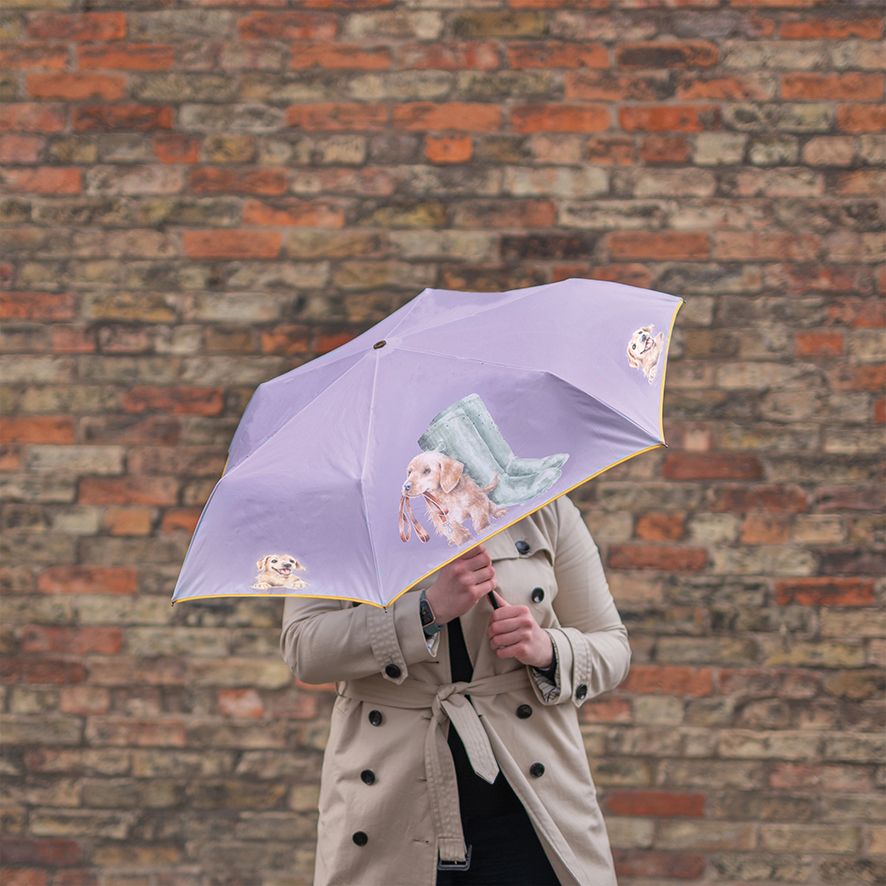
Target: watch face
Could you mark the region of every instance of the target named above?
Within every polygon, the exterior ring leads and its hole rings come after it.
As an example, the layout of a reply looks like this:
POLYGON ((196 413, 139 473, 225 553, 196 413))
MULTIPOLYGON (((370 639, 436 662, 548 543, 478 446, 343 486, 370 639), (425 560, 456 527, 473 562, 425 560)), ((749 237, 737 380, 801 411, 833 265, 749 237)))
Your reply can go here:
POLYGON ((420 607, 420 614, 422 625, 425 626, 430 625, 434 620, 434 616, 429 604, 422 599, 420 607))

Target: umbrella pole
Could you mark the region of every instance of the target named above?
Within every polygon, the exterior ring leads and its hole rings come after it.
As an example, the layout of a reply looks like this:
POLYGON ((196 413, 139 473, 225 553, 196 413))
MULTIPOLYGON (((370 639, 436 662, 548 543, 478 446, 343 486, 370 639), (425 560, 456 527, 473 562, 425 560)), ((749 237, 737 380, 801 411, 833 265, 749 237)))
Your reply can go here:
POLYGON ((487 595, 494 609, 500 608, 500 605, 495 598, 493 591, 489 591, 487 595))

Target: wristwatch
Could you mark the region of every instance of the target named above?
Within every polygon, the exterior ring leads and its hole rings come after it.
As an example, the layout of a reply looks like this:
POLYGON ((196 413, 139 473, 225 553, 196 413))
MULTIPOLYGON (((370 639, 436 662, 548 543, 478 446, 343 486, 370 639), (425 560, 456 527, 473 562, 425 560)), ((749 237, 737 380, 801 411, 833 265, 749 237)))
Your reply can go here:
POLYGON ((436 619, 433 611, 426 597, 426 590, 422 589, 420 593, 419 602, 419 607, 421 622, 425 635, 429 637, 434 635, 442 629, 442 626, 436 623, 436 619))

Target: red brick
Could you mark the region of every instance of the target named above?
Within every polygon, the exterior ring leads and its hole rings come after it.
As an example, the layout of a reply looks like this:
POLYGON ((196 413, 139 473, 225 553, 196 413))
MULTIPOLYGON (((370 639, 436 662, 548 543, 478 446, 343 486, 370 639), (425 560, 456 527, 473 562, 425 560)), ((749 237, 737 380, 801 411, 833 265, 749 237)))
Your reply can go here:
POLYGON ((678 696, 702 697, 711 695, 714 687, 712 668, 697 668, 679 665, 667 665, 632 663, 628 676, 618 689, 622 692, 647 694, 651 693, 678 696))
POLYGON ((277 324, 271 329, 261 331, 259 346, 261 353, 270 354, 305 354, 310 352, 311 328, 305 324, 277 324))
POLYGON ((856 329, 881 329, 886 326, 886 299, 880 298, 858 298, 854 296, 845 296, 841 298, 836 298, 829 300, 826 309, 827 322, 841 325, 845 324, 856 329))
POLYGON ((33 73, 26 76, 26 92, 29 97, 38 98, 57 98, 75 101, 88 98, 100 98, 110 100, 121 98, 126 93, 126 81, 124 76, 104 74, 88 74, 67 72, 33 73))
POLYGON ((0 319, 9 320, 38 320, 43 322, 73 319, 76 315, 76 300, 73 293, 66 292, 56 293, 36 291, 12 291, 10 292, 0 292, 0 319))
POLYGON ((675 164, 687 162, 691 155, 691 146, 689 140, 683 135, 650 135, 643 139, 640 154, 642 161, 647 164, 675 164))
POLYGON ((662 468, 662 476, 671 480, 730 479, 741 480, 755 480, 763 477, 763 469, 759 459, 755 456, 732 453, 728 454, 689 452, 667 452, 662 468))
POLYGON ((610 115, 607 107, 600 105, 528 105, 513 107, 510 112, 510 118, 512 129, 517 132, 527 133, 536 132, 595 132, 608 129, 610 125, 610 115))
POLYGON ((495 70, 501 66, 500 50, 497 42, 492 40, 462 41, 452 39, 445 42, 429 43, 402 44, 397 47, 397 58, 400 69, 405 70, 495 70))
POLYGON ((873 579, 829 577, 810 577, 806 578, 776 579, 773 584, 773 594, 775 603, 780 606, 796 604, 808 606, 825 606, 846 607, 873 606, 877 603, 873 579))
POLYGON ((177 503, 178 481, 170 477, 146 476, 128 476, 119 478, 109 477, 85 477, 80 480, 79 489, 79 504, 130 504, 173 505, 177 503))
POLYGON ((873 420, 875 423, 882 424, 886 423, 886 398, 879 398, 874 401, 873 420))
POLYGON ((81 326, 57 326, 50 327, 50 346, 53 353, 95 353, 97 349, 93 332, 89 329, 81 326))
POLYGON ((45 886, 48 882, 46 871, 33 868, 16 868, 0 867, 0 882, 7 886, 45 886))
MULTIPOLYGON (((87 669, 83 663, 66 659, 47 657, 37 658, 20 657, 15 662, 13 674, 15 679, 6 682, 18 682, 28 684, 57 684, 61 685, 83 683, 87 677, 87 669)), ((0 668, 5 672, 7 668, 0 668)))
POLYGON ((57 652, 83 655, 91 653, 112 655, 120 652, 122 645, 122 631, 119 627, 87 626, 77 627, 34 625, 24 625, 19 632, 22 653, 57 652))
POLYGON ((182 231, 182 253, 192 258, 219 258, 223 259, 266 258, 276 258, 279 254, 283 236, 278 232, 265 232, 245 230, 218 229, 182 231))
POLYGON ((631 105, 619 109, 619 118, 622 129, 629 131, 675 132, 673 131, 696 132, 711 128, 714 110, 707 106, 686 106, 664 105, 645 106, 631 105))
POLYGON ((65 128, 65 107, 61 104, 55 104, 20 102, 0 104, 0 132, 10 131, 19 132, 59 132, 65 128))
POLYGON ((883 35, 883 17, 874 16, 865 18, 845 18, 829 17, 813 18, 805 16, 803 18, 782 21, 779 26, 779 37, 786 39, 810 40, 827 39, 840 40, 853 37, 869 40, 876 40, 883 35))
POLYGON ((703 817, 705 809, 705 795, 701 793, 692 793, 663 790, 610 790, 606 796, 606 810, 613 815, 644 817, 703 817))
POLYGON ((38 69, 63 70, 67 64, 68 52, 66 47, 60 46, 49 46, 42 42, 19 42, 13 45, 0 46, 0 70, 27 70, 38 69))
POLYGON ((52 866, 77 863, 83 860, 83 850, 78 841, 60 838, 36 838, 23 835, 0 837, 0 864, 21 866, 30 864, 52 866))
POLYGON ((870 391, 874 393, 881 393, 886 387, 886 363, 875 364, 846 364, 838 365, 829 375, 829 379, 834 390, 841 391, 870 391))
POLYGON ((704 875, 706 864, 705 856, 698 853, 658 851, 633 849, 625 850, 613 848, 616 876, 620 882, 623 878, 650 878, 652 882, 661 881, 665 878, 677 880, 700 880, 704 875))
POLYGON ((472 139, 468 136, 457 137, 439 136, 428 136, 425 140, 425 156, 430 162, 439 163, 464 163, 471 159, 472 153, 472 139))
POLYGON ((238 22, 239 37, 244 40, 252 39, 281 41, 286 40, 326 40, 336 36, 338 28, 338 18, 332 14, 321 14, 314 12, 280 11, 254 11, 240 18, 238 22))
POLYGON ((154 71, 171 69, 175 62, 175 48, 172 44, 150 43, 118 43, 114 44, 86 44, 76 47, 77 65, 80 69, 112 69, 154 71))
POLYGON ((851 104, 838 106, 836 114, 837 128, 843 131, 857 133, 868 132, 881 132, 886 130, 886 104, 876 104, 866 105, 851 104))
POLYGON ((843 356, 845 352, 845 337, 843 332, 826 330, 807 330, 795 332, 794 337, 794 356, 800 358, 817 357, 843 356))
POLYGON ((4 418, 0 425, 0 443, 44 443, 59 444, 75 442, 75 428, 73 418, 68 416, 36 415, 11 415, 4 418))
POLYGON ((610 694, 604 694, 586 703, 579 711, 580 722, 589 723, 631 723, 633 719, 632 712, 632 707, 629 699, 617 697, 610 694))
POLYGON ((294 43, 290 45, 290 59, 289 68, 294 69, 306 69, 314 67, 325 69, 383 70, 389 69, 392 64, 389 50, 385 48, 368 49, 358 44, 331 43, 321 42, 319 43, 294 43))
POLYGON ((310 131, 333 131, 348 130, 357 131, 386 129, 388 122, 388 110, 385 105, 379 104, 322 102, 303 105, 292 105, 287 108, 286 119, 287 125, 310 131))
POLYGON ((541 68, 546 70, 572 68, 607 68, 609 64, 609 52, 603 44, 586 42, 563 42, 535 40, 530 42, 512 43, 506 47, 507 63, 512 68, 541 68))
POLYGON ((79 194, 82 190, 82 169, 75 167, 49 167, 11 168, 0 172, 0 178, 10 192, 57 195, 62 194, 79 194))
POLYGON ((704 77, 696 76, 696 71, 682 75, 678 81, 674 97, 679 100, 699 100, 697 99, 742 101, 749 100, 767 100, 770 96, 765 79, 755 75, 704 77))
POLYGON ((610 256, 617 259, 636 258, 656 260, 682 259, 687 260, 708 258, 710 250, 708 234, 692 232, 677 232, 673 231, 659 232, 622 231, 609 234, 606 241, 610 256))
MULTIPOLYGON (((37 577, 37 589, 43 593, 56 594, 133 594, 137 592, 136 569, 129 567, 108 567, 81 565, 73 565, 44 568, 37 577)), ((96 481, 105 478, 88 478, 96 481)))
POLYGON ((243 193, 269 195, 279 195, 285 193, 288 187, 288 170, 280 167, 256 168, 237 168, 205 166, 189 170, 189 186, 194 193, 243 193))
POLYGON ((781 75, 781 97, 787 100, 837 100, 860 101, 882 99, 884 90, 884 76, 880 74, 861 73, 857 72, 839 74, 833 73, 791 72, 781 75))
POLYGON ((44 148, 45 140, 42 136, 12 135, 0 135, 0 163, 24 164, 37 162, 44 148))
POLYGON ((71 111, 72 128, 76 131, 107 130, 132 130, 171 129, 173 124, 173 110, 171 106, 132 104, 120 104, 106 105, 83 105, 73 107, 71 111))
POLYGON ((814 261, 820 258, 822 249, 821 237, 816 234, 769 230, 760 232, 730 231, 719 231, 714 234, 714 258, 730 261, 741 260, 753 261, 767 259, 776 259, 792 261, 814 261))
POLYGON ((501 126, 501 110, 497 105, 491 104, 459 102, 439 103, 417 102, 394 106, 393 126, 400 129, 424 131, 429 130, 453 130, 473 132, 490 131, 498 131, 501 126))
POLYGON ((707 550, 700 547, 683 547, 660 545, 626 544, 615 544, 610 546, 608 558, 608 566, 614 569, 641 569, 646 568, 670 571, 699 571, 707 566, 707 550))
POLYGON ((714 489, 709 506, 711 511, 718 512, 746 513, 752 511, 803 512, 807 510, 808 504, 806 493, 798 487, 754 484, 746 486, 719 486, 714 489))
POLYGON ((681 539, 685 532, 685 518, 683 514, 671 513, 651 513, 647 512, 640 515, 637 519, 635 526, 635 536, 639 539, 651 541, 669 541, 681 539))
POLYGON ((287 227, 304 227, 338 229, 344 226, 346 218, 343 209, 330 205, 294 198, 269 203, 252 199, 245 200, 242 211, 244 224, 264 226, 287 227))
POLYGON ((121 398, 120 405, 124 411, 136 413, 147 412, 161 412, 165 414, 200 415, 207 416, 221 414, 225 406, 223 389, 216 387, 188 386, 168 386, 136 385, 126 390, 121 398))
POLYGON ((58 39, 66 42, 91 40, 104 41, 123 38, 126 34, 126 18, 124 12, 96 12, 74 13, 38 12, 30 14, 27 18, 26 32, 31 37, 45 39, 58 39))
POLYGON ((671 41, 645 41, 621 44, 616 50, 616 61, 618 65, 659 69, 669 69, 683 67, 708 67, 716 64, 720 54, 716 45, 705 40, 675 42, 671 41))
POLYGON ((200 516, 202 509, 198 508, 166 508, 163 512, 159 527, 158 532, 165 534, 180 532, 185 532, 192 535, 200 516))
POLYGON ((154 154, 161 162, 173 164, 192 164, 198 161, 201 148, 201 138, 184 133, 170 132, 162 132, 153 137, 153 146, 154 154))
POLYGON ((741 523, 739 537, 740 542, 744 545, 775 544, 785 544, 790 542, 793 516, 791 515, 754 512, 744 517, 741 523))
MULTIPOLYGON (((102 516, 102 527, 112 536, 146 536, 151 534, 156 510, 149 507, 107 507, 102 516)), ((168 512, 163 512, 165 517, 168 512)))
POLYGON ((587 159, 592 163, 605 165, 628 166, 635 163, 637 154, 633 137, 622 135, 607 135, 603 134, 589 138, 586 143, 587 159))

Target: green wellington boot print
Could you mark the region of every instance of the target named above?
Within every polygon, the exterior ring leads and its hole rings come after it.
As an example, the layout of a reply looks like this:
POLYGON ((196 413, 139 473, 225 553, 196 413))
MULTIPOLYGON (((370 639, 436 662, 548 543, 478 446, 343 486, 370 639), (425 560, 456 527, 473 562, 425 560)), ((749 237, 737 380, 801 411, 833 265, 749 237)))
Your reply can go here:
POLYGON ((517 459, 520 472, 507 470, 515 457, 510 447, 504 439, 481 398, 474 393, 448 406, 435 416, 418 442, 422 449, 439 451, 463 463, 467 472, 478 485, 485 486, 498 474, 499 481, 488 494, 489 499, 500 506, 510 506, 529 500, 549 488, 561 475, 561 466, 568 457, 567 452, 536 459, 517 459), (470 400, 470 412, 465 407, 465 400, 470 400))

